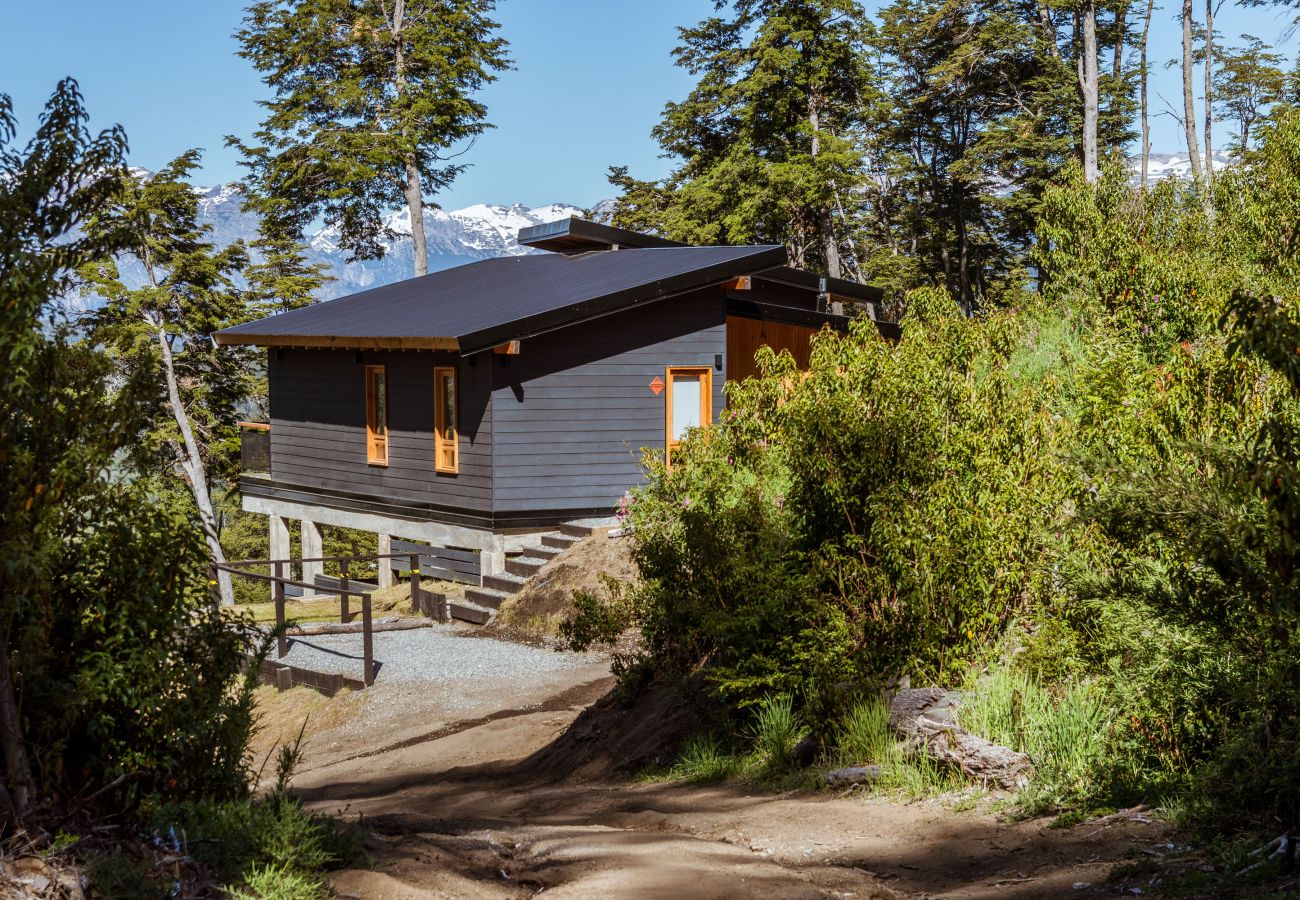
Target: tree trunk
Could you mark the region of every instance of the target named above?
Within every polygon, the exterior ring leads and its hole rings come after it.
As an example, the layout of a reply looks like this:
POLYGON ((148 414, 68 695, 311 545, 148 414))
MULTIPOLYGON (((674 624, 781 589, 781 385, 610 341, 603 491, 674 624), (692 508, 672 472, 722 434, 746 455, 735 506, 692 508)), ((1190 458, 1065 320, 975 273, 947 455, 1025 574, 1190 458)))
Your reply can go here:
MULTIPOLYGON (((427 243, 423 212, 423 201, 420 174, 416 158, 413 153, 405 158, 405 179, 403 188, 410 218, 413 246, 414 276, 427 275, 427 243)), ((394 46, 394 88, 399 99, 404 93, 407 85, 405 68, 404 47, 402 38, 405 0, 396 0, 390 29, 394 46)), ((403 135, 409 142, 409 129, 403 126, 403 135)))
POLYGON ((5 791, 4 801, 15 822, 21 821, 27 811, 33 788, 33 778, 22 729, 16 693, 13 682, 7 634, 0 643, 0 746, 3 750, 5 783, 2 787, 5 791))
MULTIPOLYGON (((182 438, 184 457, 183 464, 199 514, 204 536, 214 563, 220 566, 226 562, 220 542, 219 531, 200 451, 188 416, 180 397, 173 356, 163 320, 160 318, 151 323, 155 329, 161 353, 169 403, 182 438)), ((222 606, 234 605, 233 589, 230 572, 218 570, 217 576, 222 606)))
POLYGON ((1098 48, 1096 29, 1096 0, 1084 0, 1079 13, 1079 24, 1081 32, 1081 53, 1077 68, 1080 92, 1083 106, 1082 153, 1085 178, 1091 184, 1099 179, 1098 144, 1099 84, 1098 48))
POLYGON ((1033 774, 1033 764, 1028 756, 965 731, 956 724, 953 715, 960 701, 960 694, 936 688, 904 688, 890 699, 889 726, 904 738, 906 746, 913 752, 922 753, 939 762, 959 769, 969 777, 1007 789, 1023 787, 1033 774))
POLYGON ((1123 76, 1123 59, 1126 36, 1126 22, 1128 7, 1127 2, 1122 2, 1116 10, 1115 29, 1115 41, 1113 49, 1112 70, 1112 77, 1116 84, 1117 98, 1118 96, 1118 84, 1123 76))
POLYGON ((1141 138, 1142 142, 1141 159, 1141 168, 1142 186, 1146 187, 1149 174, 1150 142, 1148 92, 1148 39, 1154 4, 1154 0, 1148 0, 1144 21, 1140 57, 1140 71, 1141 138))
POLYGON ((1204 115, 1205 181, 1208 190, 1212 186, 1214 178, 1213 165, 1212 122, 1212 80, 1214 47, 1213 42, 1213 25, 1214 19, 1213 0, 1206 0, 1206 29, 1204 71, 1204 115))
POLYGON ((1185 139, 1188 146, 1192 175, 1199 188, 1203 179, 1203 174, 1196 125, 1196 111, 1194 102, 1193 81, 1192 0, 1182 0, 1182 67, 1185 139))
MULTIPOLYGON (((842 277, 842 267, 834 224, 834 217, 831 209, 829 205, 817 212, 821 227, 827 273, 829 277, 838 279, 842 277)), ((811 154, 815 168, 820 152, 820 97, 814 89, 809 95, 809 122, 811 130, 811 154)), ((833 182, 830 189, 834 190, 833 182)))

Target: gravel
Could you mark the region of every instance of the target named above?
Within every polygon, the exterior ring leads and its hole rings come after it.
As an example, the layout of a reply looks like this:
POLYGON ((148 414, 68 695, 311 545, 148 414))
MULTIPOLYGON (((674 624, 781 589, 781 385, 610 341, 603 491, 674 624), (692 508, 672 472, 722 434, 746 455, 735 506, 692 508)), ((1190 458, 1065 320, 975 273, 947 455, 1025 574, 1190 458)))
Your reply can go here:
MULTIPOLYGON (((528 678, 580 667, 596 658, 597 654, 562 653, 489 638, 463 636, 458 627, 435 624, 429 627, 400 631, 373 633, 373 654, 377 665, 375 684, 415 684, 454 680, 459 683, 502 678, 528 678)), ((337 673, 360 679, 362 672, 362 635, 358 633, 291 637, 288 655, 275 661, 320 672, 337 673)))

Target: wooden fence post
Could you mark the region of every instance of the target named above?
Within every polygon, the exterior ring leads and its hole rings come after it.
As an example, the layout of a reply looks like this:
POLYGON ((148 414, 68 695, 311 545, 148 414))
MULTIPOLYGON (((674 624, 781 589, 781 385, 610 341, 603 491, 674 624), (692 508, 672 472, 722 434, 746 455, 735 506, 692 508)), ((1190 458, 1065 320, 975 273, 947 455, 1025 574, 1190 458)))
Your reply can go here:
POLYGON ((361 594, 363 634, 364 684, 370 687, 374 682, 372 617, 371 594, 361 594))
POLYGON ((350 621, 350 614, 348 588, 349 588, 349 564, 347 560, 340 561, 340 589, 342 593, 340 595, 340 619, 341 623, 346 624, 350 621))
POLYGON ((287 639, 285 632, 285 596, 283 578, 284 563, 280 562, 274 562, 273 569, 275 580, 273 584, 273 595, 275 606, 277 633, 278 657, 282 658, 288 654, 287 639))
POLYGON ((413 612, 429 614, 425 611, 422 595, 421 597, 420 575, 418 554, 412 554, 410 558, 411 568, 411 600, 413 612))

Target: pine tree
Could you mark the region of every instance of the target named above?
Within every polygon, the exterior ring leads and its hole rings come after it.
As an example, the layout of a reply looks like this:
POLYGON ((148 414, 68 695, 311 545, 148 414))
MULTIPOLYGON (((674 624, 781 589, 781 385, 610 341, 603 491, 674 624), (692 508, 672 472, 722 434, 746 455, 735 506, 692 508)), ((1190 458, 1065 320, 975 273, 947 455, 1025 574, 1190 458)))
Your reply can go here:
POLYGON ((252 146, 230 137, 227 142, 240 147, 250 174, 246 182, 255 208, 300 231, 319 216, 340 229, 341 243, 357 259, 379 258, 386 233, 381 217, 386 210, 404 205, 408 213, 414 248, 414 275, 428 272, 424 218, 427 196, 449 186, 466 165, 457 161, 462 143, 489 129, 485 107, 473 95, 508 65, 505 40, 495 35, 491 0, 261 0, 250 6, 240 32, 241 56, 251 61, 275 94, 252 146))
MULTIPOLYGON (((198 200, 188 179, 199 164, 199 151, 187 151, 156 174, 142 179, 124 175, 117 196, 86 223, 88 235, 123 235, 127 244, 121 254, 82 268, 88 289, 103 299, 103 305, 86 316, 90 335, 117 361, 123 372, 149 372, 156 387, 150 425, 135 448, 135 461, 142 472, 179 471, 193 499, 213 562, 225 562, 211 489, 214 475, 228 474, 239 406, 252 393, 254 360, 247 354, 214 347, 211 333, 252 318, 246 295, 234 282, 248 261, 242 242, 218 250, 207 238, 208 227, 198 224, 198 200), (143 275, 144 286, 131 289, 122 275, 128 265, 143 275)), ((218 576, 223 603, 234 603, 229 574, 218 576)))
POLYGON ((856 271, 844 210, 863 181, 862 157, 855 139, 866 97, 873 93, 863 54, 870 26, 856 0, 738 0, 726 6, 727 16, 713 16, 693 27, 680 29, 681 45, 673 52, 677 63, 699 79, 685 100, 668 104, 654 135, 664 151, 681 163, 663 183, 636 181, 622 168, 611 169, 611 181, 625 192, 616 205, 614 223, 626 227, 652 227, 670 237, 693 243, 719 244, 765 242, 786 244, 794 266, 819 270, 839 278, 856 271))

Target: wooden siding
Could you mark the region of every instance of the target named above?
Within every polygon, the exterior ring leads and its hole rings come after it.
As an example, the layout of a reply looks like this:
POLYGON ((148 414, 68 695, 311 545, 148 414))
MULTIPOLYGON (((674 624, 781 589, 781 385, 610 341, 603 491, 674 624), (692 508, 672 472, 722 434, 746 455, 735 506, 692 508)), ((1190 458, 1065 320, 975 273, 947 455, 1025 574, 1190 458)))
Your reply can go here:
POLYGON ((289 349, 269 352, 271 435, 271 477, 278 482, 371 496, 376 499, 429 503, 486 512, 492 508, 491 413, 488 404, 491 369, 483 363, 473 366, 451 353, 366 351, 359 354, 351 351, 289 349), (434 473, 434 366, 454 366, 458 369, 460 409, 459 470, 457 474, 434 473), (366 430, 365 365, 385 365, 388 395, 388 466, 367 465, 366 430))
POLYGON ((810 363, 810 340, 819 330, 805 326, 727 315, 726 320, 726 335, 729 380, 741 380, 759 374, 753 357, 762 346, 768 346, 778 353, 783 350, 789 350, 799 370, 807 370, 810 363))
MULTIPOLYGON (((598 509, 611 511, 626 489, 641 481, 640 457, 642 447, 663 449, 665 438, 665 396, 649 389, 653 378, 665 379, 667 366, 714 366, 716 356, 726 352, 723 292, 713 289, 646 305, 522 341, 519 356, 492 356, 493 506, 497 514, 530 511, 598 509)), ((722 409, 725 371, 713 371, 713 415, 722 409)))

